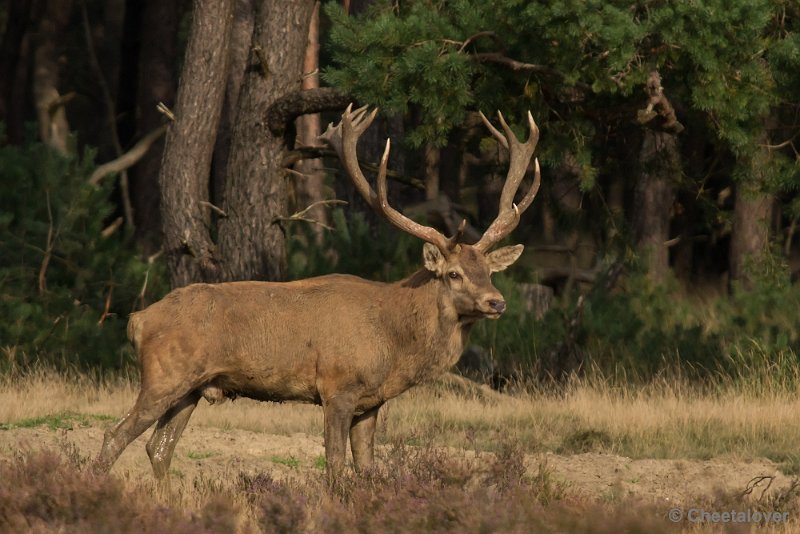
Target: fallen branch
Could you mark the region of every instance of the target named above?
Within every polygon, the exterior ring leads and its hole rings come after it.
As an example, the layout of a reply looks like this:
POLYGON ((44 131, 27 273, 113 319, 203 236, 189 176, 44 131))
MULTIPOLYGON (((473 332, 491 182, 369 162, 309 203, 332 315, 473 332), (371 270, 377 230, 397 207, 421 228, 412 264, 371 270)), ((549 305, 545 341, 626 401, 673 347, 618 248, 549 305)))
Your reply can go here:
POLYGON ((154 142, 160 138, 166 131, 168 125, 163 125, 145 136, 128 151, 112 161, 108 162, 97 167, 90 177, 88 182, 92 185, 97 186, 102 179, 111 174, 120 172, 129 168, 137 163, 146 153, 154 142))
POLYGON ((747 483, 746 487, 743 491, 740 496, 743 497, 751 495, 756 488, 760 486, 764 482, 766 482, 766 487, 763 488, 760 495, 757 500, 760 501, 764 496, 767 491, 771 486, 775 478, 774 476, 768 475, 761 475, 753 478, 747 483))

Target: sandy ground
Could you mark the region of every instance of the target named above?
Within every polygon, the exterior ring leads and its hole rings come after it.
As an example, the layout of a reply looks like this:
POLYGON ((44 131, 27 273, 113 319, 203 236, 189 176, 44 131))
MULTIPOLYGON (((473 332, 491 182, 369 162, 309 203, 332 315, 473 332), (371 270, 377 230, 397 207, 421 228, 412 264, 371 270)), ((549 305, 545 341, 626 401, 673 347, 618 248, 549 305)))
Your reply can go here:
MULTIPOLYGON (((774 476, 770 491, 780 491, 790 484, 791 478, 781 473, 775 463, 763 458, 746 461, 724 458, 706 460, 646 459, 632 459, 611 454, 589 453, 566 456, 547 453, 527 456, 526 465, 533 474, 544 464, 554 480, 565 484, 569 490, 602 500, 631 497, 653 502, 691 504, 706 501, 717 492, 733 493, 743 491, 755 476, 774 476)), ((272 435, 237 429, 228 430, 189 425, 177 446, 171 469, 173 478, 189 483, 200 477, 208 480, 233 479, 241 472, 268 472, 275 478, 291 478, 321 473, 320 459, 324 454, 322 437, 299 434, 288 436, 272 435)), ((49 448, 62 451, 77 450, 81 456, 94 457, 102 442, 104 424, 98 422, 85 427, 76 423, 72 429, 50 429, 44 426, 32 428, 15 428, 0 431, 0 460, 13 456, 14 452, 24 448, 49 448)), ((149 432, 127 448, 112 471, 126 479, 137 480, 152 477, 144 446, 149 432)))

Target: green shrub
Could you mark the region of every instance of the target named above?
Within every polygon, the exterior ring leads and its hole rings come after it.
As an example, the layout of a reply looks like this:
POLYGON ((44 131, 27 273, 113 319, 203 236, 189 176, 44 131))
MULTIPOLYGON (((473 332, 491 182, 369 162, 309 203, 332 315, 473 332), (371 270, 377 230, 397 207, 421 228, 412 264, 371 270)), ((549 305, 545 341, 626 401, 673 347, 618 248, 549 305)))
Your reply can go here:
POLYGON ((352 274, 373 280, 386 281, 397 281, 411 274, 422 266, 422 241, 410 235, 402 232, 382 220, 371 226, 361 212, 351 212, 350 216, 346 218, 343 209, 332 210, 333 230, 324 234, 323 242, 319 246, 313 243, 310 232, 305 232, 301 229, 291 236, 288 244, 289 266, 289 276, 292 280, 333 273, 352 274))
POLYGON ((129 358, 125 330, 128 314, 143 304, 142 300, 157 298, 165 289, 165 270, 159 262, 149 265, 138 256, 131 232, 118 231, 106 237, 102 233, 114 218, 113 180, 108 179, 98 188, 87 183, 93 167, 93 153, 89 150, 81 157, 64 157, 38 142, 26 145, 0 147, 0 317, 0 345, 7 357, 0 367, 28 363, 37 360, 60 365, 122 367, 129 358))

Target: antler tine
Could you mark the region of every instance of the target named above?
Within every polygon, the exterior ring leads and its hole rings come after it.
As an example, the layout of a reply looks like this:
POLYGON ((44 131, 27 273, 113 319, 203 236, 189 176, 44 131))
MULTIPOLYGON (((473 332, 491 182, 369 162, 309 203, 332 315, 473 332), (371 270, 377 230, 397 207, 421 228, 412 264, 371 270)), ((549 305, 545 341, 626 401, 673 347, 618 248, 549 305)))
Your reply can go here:
POLYGON ((457 229, 455 234, 452 237, 448 238, 448 245, 450 249, 454 248, 460 241, 463 236, 466 226, 467 220, 463 218, 457 229))
MULTIPOLYGON (((377 209, 387 220, 400 229, 436 246, 445 254, 454 247, 460 236, 458 232, 453 240, 449 240, 441 233, 433 228, 422 225, 405 216, 390 206, 388 202, 387 170, 391 139, 387 139, 386 146, 381 160, 377 177, 377 192, 378 196, 377 209)), ((464 224, 462 223, 460 230, 463 232, 464 224)))
POLYGON ((357 157, 357 143, 360 136, 372 123, 377 115, 378 109, 374 109, 371 113, 366 114, 367 106, 361 107, 352 112, 352 102, 346 109, 339 124, 330 123, 325 133, 318 137, 328 143, 337 153, 354 185, 361 195, 374 209, 378 209, 377 202, 377 195, 370 185, 360 168, 357 157))
POLYGON ((387 189, 387 169, 391 141, 387 139, 386 147, 380 162, 377 179, 377 194, 372 188, 361 170, 357 156, 357 143, 360 136, 372 123, 377 116, 378 108, 367 114, 367 106, 352 110, 351 103, 343 114, 340 123, 336 125, 330 124, 324 134, 318 137, 334 148, 353 183, 363 198, 379 213, 388 219, 393 225, 406 232, 433 244, 445 253, 452 249, 460 237, 460 232, 450 242, 444 235, 433 228, 421 225, 403 215, 389 205, 387 189))
POLYGON ((539 130, 529 111, 528 118, 530 133, 528 140, 523 144, 518 140, 500 112, 498 110, 498 116, 505 135, 501 134, 481 113, 482 118, 496 138, 509 149, 509 169, 501 195, 498 216, 475 246, 481 250, 485 251, 509 234, 519 223, 521 213, 529 207, 539 189, 541 180, 539 162, 535 160, 535 170, 534 183, 523 198, 519 205, 514 204, 514 198, 529 165, 539 138, 539 130))
MULTIPOLYGON (((479 111, 479 115, 482 121, 487 128, 498 141, 501 144, 507 149, 509 148, 508 141, 491 123, 481 111, 479 111)), ((500 115, 501 119, 502 121, 502 115, 500 115)), ((498 110, 498 114, 500 113, 498 110)))

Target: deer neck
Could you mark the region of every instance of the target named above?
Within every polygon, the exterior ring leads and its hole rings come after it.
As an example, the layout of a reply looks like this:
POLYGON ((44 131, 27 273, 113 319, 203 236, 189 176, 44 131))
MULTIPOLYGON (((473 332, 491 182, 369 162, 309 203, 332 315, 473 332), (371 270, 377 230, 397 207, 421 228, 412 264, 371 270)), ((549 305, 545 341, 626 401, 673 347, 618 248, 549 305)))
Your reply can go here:
POLYGON ((451 300, 448 298, 444 284, 429 271, 422 269, 396 284, 398 291, 404 293, 410 308, 404 311, 409 319, 407 325, 409 336, 402 336, 414 341, 406 347, 419 355, 421 365, 444 371, 456 363, 462 352, 473 324, 460 319, 451 300))

